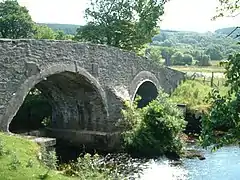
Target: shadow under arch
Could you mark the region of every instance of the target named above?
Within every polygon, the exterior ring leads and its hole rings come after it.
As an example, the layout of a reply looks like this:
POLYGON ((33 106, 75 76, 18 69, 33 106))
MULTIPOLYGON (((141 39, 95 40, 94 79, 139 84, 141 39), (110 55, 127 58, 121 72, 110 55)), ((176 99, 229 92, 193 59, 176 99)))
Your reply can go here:
POLYGON ((131 83, 129 91, 130 91, 131 102, 133 102, 135 100, 136 96, 137 95, 141 96, 142 99, 141 100, 139 103, 139 107, 143 107, 145 106, 151 101, 157 97, 160 86, 159 80, 157 78, 154 74, 148 71, 141 71, 135 76, 131 83))
POLYGON ((143 81, 138 85, 138 88, 137 88, 133 99, 132 102, 136 99, 137 96, 140 96, 141 98, 138 102, 138 108, 142 108, 146 106, 153 100, 157 98, 158 94, 158 90, 156 86, 151 80, 147 79, 143 81))
MULTIPOLYGON (((75 81, 74 81, 72 77, 76 77, 80 78, 86 83, 88 87, 90 87, 96 92, 98 97, 101 99, 101 103, 103 104, 103 109, 106 115, 106 119, 108 116, 108 109, 104 90, 103 89, 97 80, 88 72, 84 69, 80 67, 76 67, 74 64, 70 65, 56 64, 42 70, 38 73, 27 78, 21 85, 11 99, 8 104, 6 108, 6 110, 2 117, 1 123, 0 125, 2 130, 5 131, 9 132, 9 126, 13 118, 16 114, 23 103, 30 90, 36 86, 40 86, 40 90, 42 86, 43 88, 44 83, 47 82, 46 83, 52 80, 58 76, 59 77, 64 78, 70 80, 65 82, 72 82, 72 85, 79 82, 75 81)), ((61 88, 64 88, 64 86, 59 86, 58 86, 57 82, 55 87, 59 90, 54 92, 56 93, 61 92, 61 88)), ((70 93, 69 98, 71 95, 71 91, 69 92, 66 91, 66 93, 70 93)), ((63 104, 65 99, 62 99, 63 104)), ((69 84, 65 84, 66 87, 69 84)), ((80 88, 77 90, 81 90, 81 86, 80 88)))

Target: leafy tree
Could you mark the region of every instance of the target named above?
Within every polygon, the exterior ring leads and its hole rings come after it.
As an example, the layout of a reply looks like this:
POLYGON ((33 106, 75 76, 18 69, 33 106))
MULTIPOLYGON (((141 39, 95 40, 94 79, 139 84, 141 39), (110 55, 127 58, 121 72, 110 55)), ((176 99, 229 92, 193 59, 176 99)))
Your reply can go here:
POLYGON ((35 27, 35 31, 34 38, 37 39, 48 39, 65 40, 70 40, 72 39, 72 35, 66 35, 63 31, 57 30, 56 32, 52 29, 45 25, 38 25, 35 27))
POLYGON ((35 39, 55 39, 55 33, 52 29, 45 25, 39 25, 41 26, 36 26, 36 30, 34 36, 35 39))
POLYGON ((18 0, 6 0, 2 2, 0 2, 0 37, 5 38, 14 38, 12 39, 21 38, 30 38, 33 36, 34 30, 34 23, 31 18, 26 7, 21 7, 17 1, 18 0))
POLYGON ((66 38, 66 36, 64 32, 60 30, 56 31, 55 35, 55 39, 60 40, 65 40, 66 38))
POLYGON ((204 55, 203 54, 199 60, 198 59, 197 65, 200 66, 210 66, 211 65, 210 62, 210 56, 205 54, 204 55))
POLYGON ((146 49, 146 53, 148 53, 146 55, 151 59, 157 62, 160 62, 162 58, 161 55, 161 48, 157 47, 154 47, 146 49))
POLYGON ((221 5, 217 7, 217 15, 212 18, 215 19, 219 17, 230 16, 234 17, 235 16, 239 15, 240 11, 240 0, 218 0, 220 4, 221 5))
MULTIPOLYGON (((210 94, 210 101, 212 105, 209 113, 203 118, 202 123, 203 131, 202 131, 200 141, 204 147, 209 145, 214 144, 213 150, 217 149, 224 145, 229 144, 239 144, 240 134, 240 73, 239 75, 240 67, 240 53, 233 54, 235 55, 230 55, 227 62, 222 62, 221 65, 224 65, 226 70, 225 74, 227 79, 225 85, 231 88, 226 96, 222 96, 219 91, 215 90, 210 94), (216 130, 220 130, 219 129, 223 131, 220 137, 216 130)), ((235 0, 231 1, 227 0, 219 0, 221 3, 220 10, 232 14, 240 9, 240 0, 235 0)), ((216 17, 223 16, 227 16, 222 12, 216 17)))
POLYGON ((161 50, 161 54, 162 56, 165 60, 165 65, 168 66, 172 65, 171 59, 172 55, 176 52, 176 49, 169 47, 162 47, 161 50))
POLYGON ((161 43, 161 46, 171 47, 174 46, 175 43, 171 40, 167 39, 166 41, 165 39, 163 43, 161 43))
POLYGON ((159 18, 163 13, 163 6, 166 0, 159 0, 161 1, 153 0, 91 0, 91 6, 85 10, 85 16, 87 21, 88 21, 87 25, 79 28, 75 37, 76 40, 85 41, 89 41, 94 43, 98 43, 105 44, 137 52, 147 43, 151 42, 151 38, 158 32, 156 30, 159 18))
POLYGON ((183 58, 183 62, 188 65, 191 65, 193 61, 193 59, 192 55, 188 54, 184 54, 183 58))
POLYGON ((184 54, 180 52, 176 52, 172 57, 172 64, 175 65, 184 65, 188 64, 186 65, 191 65, 193 60, 193 57, 189 54, 184 54))
POLYGON ((201 134, 201 142, 203 146, 207 146, 213 144, 215 144, 214 148, 218 148, 226 144, 239 143, 240 133, 240 115, 239 117, 240 111, 240 75, 239 73, 240 69, 240 54, 230 55, 228 62, 223 63, 226 69, 226 79, 227 77, 226 86, 230 87, 228 95, 222 96, 219 91, 214 89, 209 98, 209 102, 211 103, 211 108, 209 114, 205 115, 202 121, 202 128, 203 130, 201 134), (217 133, 220 129, 222 132, 220 138, 217 133))
POLYGON ((201 51, 197 50, 193 52, 192 55, 194 58, 195 59, 199 61, 201 59, 202 53, 201 51))
POLYGON ((221 49, 219 49, 215 47, 209 47, 206 51, 205 53, 210 56, 210 59, 213 60, 222 60, 223 58, 223 56, 220 50, 221 49))
POLYGON ((178 52, 174 53, 174 54, 171 59, 172 59, 172 64, 175 65, 185 65, 183 61, 182 62, 183 58, 183 55, 184 57, 183 53, 179 52, 178 52))

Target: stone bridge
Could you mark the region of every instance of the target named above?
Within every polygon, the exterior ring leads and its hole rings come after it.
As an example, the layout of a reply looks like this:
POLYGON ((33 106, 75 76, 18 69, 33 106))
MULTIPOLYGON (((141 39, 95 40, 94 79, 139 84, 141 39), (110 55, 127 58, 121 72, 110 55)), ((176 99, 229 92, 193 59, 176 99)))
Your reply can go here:
POLYGON ((41 91, 48 100, 52 108, 52 118, 49 129, 49 135, 58 138, 62 138, 70 142, 77 144, 86 144, 95 145, 99 144, 111 148, 115 146, 114 138, 119 130, 115 123, 121 118, 121 109, 125 100, 133 100, 136 94, 142 95, 142 100, 138 106, 143 106, 156 97, 158 88, 163 88, 168 94, 177 87, 180 82, 184 78, 184 74, 180 72, 160 66, 148 59, 137 56, 133 53, 128 52, 112 47, 68 41, 30 40, 16 40, 0 39, 0 130, 8 132, 11 121, 18 111, 25 99, 31 89, 35 87, 41 91))

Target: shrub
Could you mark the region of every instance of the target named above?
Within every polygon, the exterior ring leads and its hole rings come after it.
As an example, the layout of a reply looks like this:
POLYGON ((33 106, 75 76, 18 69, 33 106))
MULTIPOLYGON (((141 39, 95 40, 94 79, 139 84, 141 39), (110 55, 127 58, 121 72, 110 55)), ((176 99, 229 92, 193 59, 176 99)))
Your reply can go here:
POLYGON ((203 146, 206 147, 212 144, 214 144, 213 149, 218 148, 224 145, 225 144, 238 143, 240 135, 239 137, 240 131, 239 133, 240 125, 240 96, 235 96, 237 97, 227 95, 225 96, 221 96, 218 90, 213 89, 212 93, 209 94, 209 100, 211 104, 211 109, 209 113, 205 115, 203 119, 202 120, 202 127, 203 131, 201 133, 201 137, 200 139, 203 146), (221 136, 217 136, 221 134, 221 136))
POLYGON ((182 143, 180 139, 180 134, 185 129, 186 123, 183 118, 181 112, 177 109, 176 105, 171 103, 168 99, 168 95, 160 91, 157 99, 152 101, 149 105, 141 109, 138 109, 136 103, 131 104, 128 102, 126 103, 126 107, 123 111, 124 121, 123 121, 127 129, 123 134, 123 141, 124 146, 128 152, 139 155, 149 156, 153 156, 162 155, 168 152, 172 152, 180 154, 182 149, 182 143))
POLYGON ((227 95, 223 96, 217 90, 213 90, 208 99, 209 99, 211 105, 211 109, 209 113, 210 114, 206 114, 202 121, 202 126, 203 130, 201 134, 200 140, 201 144, 205 147, 209 145, 214 144, 214 149, 218 148, 226 144, 232 144, 239 143, 240 133, 240 91, 239 87, 240 83, 240 76, 239 72, 240 68, 240 54, 230 55, 227 62, 220 63, 225 66, 226 72, 226 86, 229 86, 230 90, 229 90, 227 95))
POLYGON ((57 164, 58 158, 57 160, 56 152, 54 151, 47 151, 45 147, 41 147, 41 158, 40 158, 41 160, 44 164, 45 165, 50 169, 55 170, 57 169, 57 164))
POLYGON ((117 179, 121 179, 125 178, 123 177, 118 173, 117 168, 118 167, 110 166, 110 167, 106 165, 107 164, 103 162, 98 154, 93 155, 93 156, 87 153, 82 157, 78 157, 77 161, 66 164, 64 164, 60 166, 60 170, 67 176, 73 177, 77 177, 80 179, 97 179, 95 180, 102 179, 108 179, 106 180, 114 179, 119 180, 117 179))

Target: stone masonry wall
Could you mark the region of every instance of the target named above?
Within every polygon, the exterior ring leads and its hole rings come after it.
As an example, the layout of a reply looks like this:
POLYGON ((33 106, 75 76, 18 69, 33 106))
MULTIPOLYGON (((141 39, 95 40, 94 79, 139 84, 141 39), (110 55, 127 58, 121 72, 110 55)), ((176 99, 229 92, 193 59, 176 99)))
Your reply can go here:
MULTIPOLYGON (((8 40, 0 39, 0 129, 7 131, 11 120, 18 110, 27 94, 31 88, 38 84, 39 88, 49 87, 54 84, 51 80, 52 76, 67 71, 81 75, 81 83, 78 77, 74 77, 66 76, 64 83, 60 88, 57 83, 47 94, 53 98, 49 98, 55 106, 60 108, 61 112, 56 109, 55 114, 56 120, 61 119, 60 127, 64 128, 63 123, 68 117, 73 121, 79 120, 79 106, 82 102, 76 94, 83 89, 88 89, 83 96, 87 98, 89 103, 84 105, 85 108, 81 114, 91 114, 91 118, 85 117, 90 121, 85 120, 81 122, 84 130, 102 131, 111 132, 117 130, 114 125, 120 116, 120 112, 123 100, 130 99, 134 96, 134 93, 139 84, 146 79, 153 81, 155 85, 162 88, 169 93, 177 86, 184 77, 183 73, 177 71, 162 67, 145 58, 139 57, 132 53, 120 50, 116 48, 102 45, 97 45, 67 41, 29 40, 8 40), (69 112, 69 117, 62 113, 64 109, 69 112), (72 85, 67 89, 63 90, 64 85, 72 85), (59 105, 58 106, 59 101, 66 102, 59 105), (56 96, 57 92, 63 95, 56 96), (47 79, 46 83, 40 81, 46 80, 47 79), (79 84, 74 87, 74 83, 79 84), (55 86, 58 90, 53 90, 55 86)), ((68 128, 75 127, 77 122, 71 122, 72 124, 68 128)))

